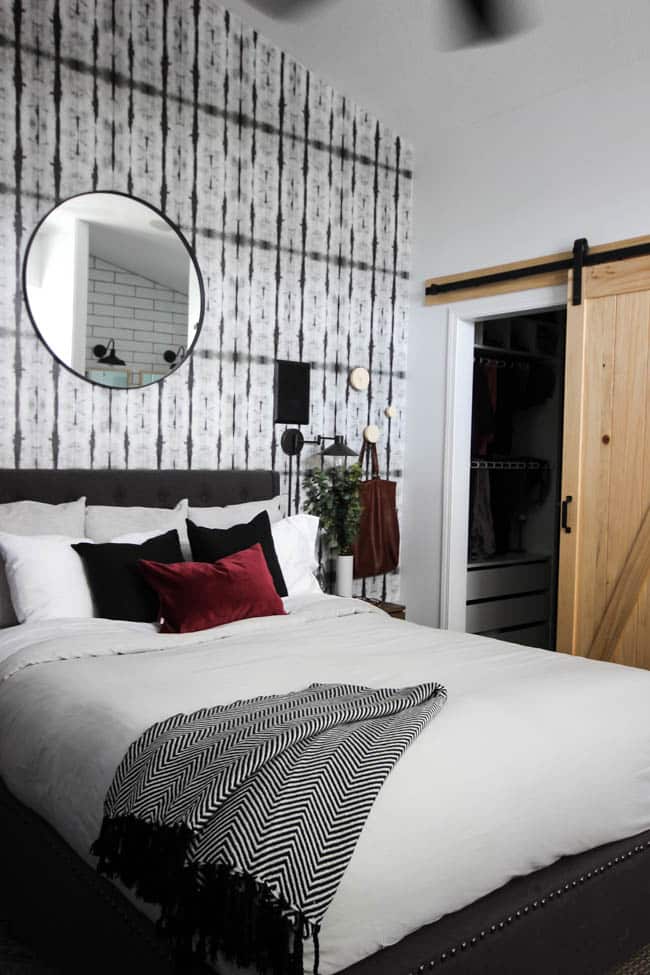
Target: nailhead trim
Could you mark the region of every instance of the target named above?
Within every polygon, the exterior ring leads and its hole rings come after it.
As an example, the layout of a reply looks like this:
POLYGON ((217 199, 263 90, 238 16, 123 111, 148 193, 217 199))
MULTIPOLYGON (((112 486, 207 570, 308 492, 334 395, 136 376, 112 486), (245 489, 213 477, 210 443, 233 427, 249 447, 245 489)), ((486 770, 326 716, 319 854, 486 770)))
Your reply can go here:
MULTIPOLYGON (((560 896, 597 875, 599 875, 639 853, 650 849, 650 841, 643 844, 639 844, 604 864, 570 882, 565 883, 563 887, 550 892, 544 897, 524 906, 502 920, 490 925, 489 931, 484 929, 467 941, 462 942, 459 946, 452 946, 440 955, 438 960, 432 959, 412 970, 407 975, 421 975, 428 970, 436 969, 438 962, 443 963, 456 955, 459 947, 462 951, 474 947, 489 934, 492 934, 528 914, 531 909, 535 910, 546 905, 548 901, 560 896)), ((52 837, 45 833, 45 840, 55 853, 67 860, 69 865, 78 878, 91 888, 119 914, 130 929, 142 939, 144 932, 134 924, 132 919, 121 907, 118 900, 111 896, 109 885, 89 883, 89 875, 84 871, 80 870, 75 858, 53 841, 52 837)), ((168 957, 160 944, 147 934, 144 938, 151 948, 155 949, 161 958, 168 957)), ((23 822, 27 824, 27 818, 20 807, 11 809, 7 804, 10 813, 19 814, 23 822)))
POLYGON ((597 867, 556 889, 550 891, 543 897, 523 906, 514 913, 490 925, 489 929, 483 930, 468 941, 464 941, 458 946, 452 946, 436 958, 422 964, 416 969, 410 970, 406 975, 420 975, 424 972, 436 968, 439 963, 443 963, 456 955, 458 950, 464 951, 468 948, 473 948, 489 934, 494 934, 502 930, 513 922, 529 914, 531 910, 536 910, 541 907, 545 907, 547 903, 561 897, 567 892, 574 889, 628 859, 634 855, 650 849, 650 840, 633 848, 597 867))

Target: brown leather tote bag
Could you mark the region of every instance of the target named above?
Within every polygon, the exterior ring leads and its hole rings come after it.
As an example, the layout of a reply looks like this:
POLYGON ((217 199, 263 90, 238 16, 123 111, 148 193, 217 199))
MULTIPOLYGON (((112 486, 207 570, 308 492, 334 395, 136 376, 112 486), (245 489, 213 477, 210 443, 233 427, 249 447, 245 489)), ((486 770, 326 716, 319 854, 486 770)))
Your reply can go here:
POLYGON ((375 444, 369 445, 364 441, 358 462, 362 465, 368 448, 370 454, 372 477, 368 480, 361 482, 360 491, 362 510, 358 538, 353 548, 354 560, 354 578, 360 578, 379 575, 392 571, 397 567, 399 560, 400 533, 396 505, 396 482, 380 479, 377 449, 375 444))

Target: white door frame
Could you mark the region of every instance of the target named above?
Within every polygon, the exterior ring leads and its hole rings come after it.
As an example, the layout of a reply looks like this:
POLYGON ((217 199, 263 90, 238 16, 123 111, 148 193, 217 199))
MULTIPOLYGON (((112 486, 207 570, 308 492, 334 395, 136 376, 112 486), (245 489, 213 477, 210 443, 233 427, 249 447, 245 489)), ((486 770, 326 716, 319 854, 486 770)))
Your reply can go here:
POLYGON ((475 322, 482 319, 551 308, 567 304, 567 286, 562 285, 462 301, 448 307, 445 425, 440 602, 440 628, 465 631, 471 440, 471 408, 473 388, 473 355, 475 322))

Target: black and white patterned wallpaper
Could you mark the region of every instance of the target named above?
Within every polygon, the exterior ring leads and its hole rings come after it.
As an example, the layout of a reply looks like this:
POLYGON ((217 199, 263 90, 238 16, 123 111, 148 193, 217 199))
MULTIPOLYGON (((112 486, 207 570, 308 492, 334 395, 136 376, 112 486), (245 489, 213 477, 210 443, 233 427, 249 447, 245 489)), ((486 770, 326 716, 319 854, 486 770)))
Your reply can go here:
POLYGON ((294 467, 292 485, 273 422, 272 391, 275 358, 302 359, 312 363, 311 426, 304 435, 343 433, 356 448, 366 423, 379 424, 382 468, 399 481, 403 473, 407 291, 412 173, 410 148, 383 125, 210 0, 2 0, 0 30, 0 208, 0 467, 277 468, 284 473, 286 490, 295 495, 299 484, 294 467), (111 391, 86 384, 57 365, 34 335, 20 294, 22 256, 34 225, 58 200, 92 189, 127 191, 157 206, 178 224, 195 249, 206 287, 207 315, 194 357, 162 383, 141 390, 111 391), (349 367, 368 366, 372 381, 367 393, 352 392, 347 383, 349 367), (389 402, 398 410, 392 421, 382 414, 389 402))

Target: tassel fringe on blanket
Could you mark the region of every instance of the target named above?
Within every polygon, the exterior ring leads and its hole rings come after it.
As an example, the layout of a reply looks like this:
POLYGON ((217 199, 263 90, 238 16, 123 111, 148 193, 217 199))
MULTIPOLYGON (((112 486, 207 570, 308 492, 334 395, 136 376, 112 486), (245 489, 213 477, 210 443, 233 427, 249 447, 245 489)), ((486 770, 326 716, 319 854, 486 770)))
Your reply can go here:
POLYGON ((303 941, 313 939, 314 972, 318 975, 320 923, 334 895, 380 788, 402 753, 439 711, 446 699, 445 689, 434 683, 400 690, 374 689, 344 685, 316 685, 292 694, 252 700, 173 717, 150 728, 128 749, 107 795, 101 833, 92 848, 101 873, 120 880, 144 900, 161 906, 160 927, 170 936, 179 964, 193 956, 212 961, 220 955, 241 966, 251 966, 268 975, 304 975, 303 941))
POLYGON ((315 961, 314 972, 318 971, 318 927, 279 897, 275 897, 266 886, 224 864, 184 867, 186 851, 192 837, 187 830, 150 826, 132 816, 104 821, 100 835, 91 850, 99 858, 98 871, 106 876, 119 879, 145 901, 162 905, 163 911, 158 925, 171 939, 178 963, 193 955, 205 960, 215 961, 219 953, 243 967, 255 966, 274 975, 303 975, 303 941, 311 937, 314 944, 315 961))

